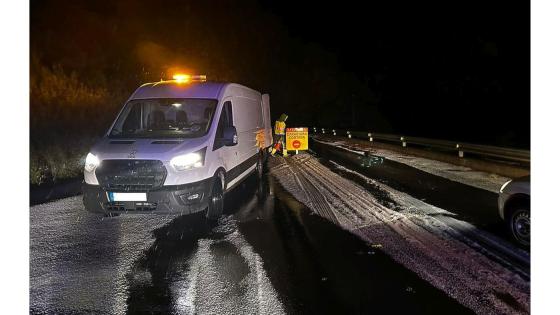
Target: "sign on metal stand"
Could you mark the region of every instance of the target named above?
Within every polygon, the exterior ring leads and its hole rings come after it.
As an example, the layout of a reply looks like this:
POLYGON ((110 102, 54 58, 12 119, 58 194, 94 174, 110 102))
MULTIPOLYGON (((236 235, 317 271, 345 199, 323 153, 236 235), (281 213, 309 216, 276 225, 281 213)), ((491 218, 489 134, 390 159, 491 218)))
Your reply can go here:
POLYGON ((297 128, 286 128, 286 146, 288 151, 296 151, 296 154, 303 150, 308 150, 308 128, 304 127, 297 128))

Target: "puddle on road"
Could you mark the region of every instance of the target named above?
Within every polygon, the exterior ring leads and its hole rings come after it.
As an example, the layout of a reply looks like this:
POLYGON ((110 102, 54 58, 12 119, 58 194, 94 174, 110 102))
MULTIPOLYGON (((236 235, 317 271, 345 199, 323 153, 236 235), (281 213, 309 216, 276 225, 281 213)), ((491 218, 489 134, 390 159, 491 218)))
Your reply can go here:
POLYGON ((277 295, 284 311, 288 313, 398 313, 411 312, 416 314, 451 313, 458 314, 471 312, 403 267, 395 263, 379 249, 369 246, 357 237, 316 215, 281 188, 272 177, 268 179, 268 183, 258 184, 255 179, 251 178, 226 196, 226 214, 234 226, 208 224, 202 215, 179 217, 166 226, 154 232, 156 240, 143 258, 136 262, 135 269, 128 275, 129 283, 128 313, 143 312, 172 313, 177 311, 191 313, 196 309, 197 314, 219 310, 204 304, 202 310, 195 297, 198 291, 192 291, 192 282, 208 280, 221 283, 222 287, 215 289, 222 295, 218 297, 207 296, 208 303, 212 304, 212 299, 229 301, 247 305, 223 305, 222 313, 233 313, 242 311, 252 305, 244 299, 249 299, 254 263, 248 262, 228 240, 232 233, 240 233, 262 264, 261 276, 270 281, 272 292, 266 293, 272 296, 277 295), (202 261, 213 268, 201 266, 202 261))
POLYGON ((179 217, 166 226, 154 231, 155 242, 141 259, 136 262, 132 272, 127 277, 129 281, 128 313, 150 313, 205 314, 212 313, 231 314, 248 313, 258 309, 261 313, 272 314, 283 312, 281 304, 276 297, 272 286, 263 272, 262 263, 240 234, 231 214, 236 212, 242 204, 249 205, 254 204, 255 188, 247 192, 246 185, 242 184, 226 197, 226 207, 225 212, 218 222, 213 223, 206 220, 203 213, 179 217))

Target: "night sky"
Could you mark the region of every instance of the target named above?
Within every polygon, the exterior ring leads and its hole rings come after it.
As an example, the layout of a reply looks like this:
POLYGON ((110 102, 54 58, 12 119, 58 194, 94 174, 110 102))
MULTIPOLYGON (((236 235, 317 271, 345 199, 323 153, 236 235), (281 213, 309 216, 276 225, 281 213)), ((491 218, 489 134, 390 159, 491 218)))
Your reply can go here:
MULTIPOLYGON (((212 79, 238 82, 271 94, 273 116, 285 112, 289 115, 288 124, 348 128, 510 146, 529 147, 530 81, 529 1, 479 1, 411 2, 378 1, 360 2, 344 1, 339 3, 286 1, 62 1, 31 1, 31 57, 50 67, 58 65, 66 71, 75 73, 87 85, 103 86, 130 94, 139 83, 166 78, 175 68, 206 74, 212 79)), ((106 111, 110 117, 124 101, 120 99, 106 111)))

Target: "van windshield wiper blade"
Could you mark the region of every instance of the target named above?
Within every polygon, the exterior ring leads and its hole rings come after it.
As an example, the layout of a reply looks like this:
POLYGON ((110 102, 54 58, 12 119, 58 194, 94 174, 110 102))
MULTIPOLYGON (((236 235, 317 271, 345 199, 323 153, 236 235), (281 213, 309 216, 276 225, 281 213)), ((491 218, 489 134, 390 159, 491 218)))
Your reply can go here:
POLYGON ((157 128, 147 129, 146 131, 150 132, 167 131, 178 131, 179 129, 180 128, 172 127, 168 127, 164 128, 157 128))

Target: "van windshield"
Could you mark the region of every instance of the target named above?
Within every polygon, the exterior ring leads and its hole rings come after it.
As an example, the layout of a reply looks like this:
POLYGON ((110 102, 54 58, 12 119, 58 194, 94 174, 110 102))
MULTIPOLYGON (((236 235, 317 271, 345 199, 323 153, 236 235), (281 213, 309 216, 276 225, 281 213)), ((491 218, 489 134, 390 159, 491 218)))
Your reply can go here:
POLYGON ((141 99, 128 102, 116 122, 110 133, 110 137, 119 138, 194 138, 203 136, 207 133, 213 117, 217 104, 217 100, 209 99, 141 99))

